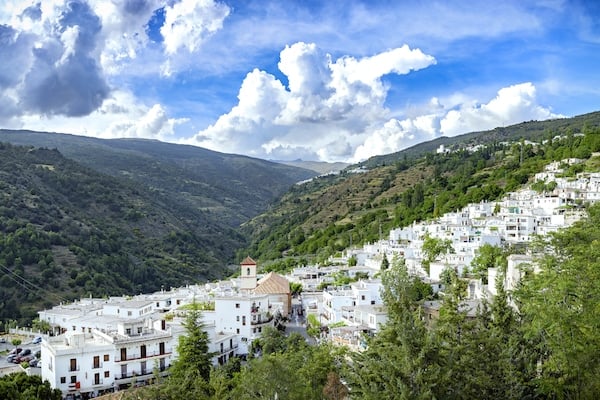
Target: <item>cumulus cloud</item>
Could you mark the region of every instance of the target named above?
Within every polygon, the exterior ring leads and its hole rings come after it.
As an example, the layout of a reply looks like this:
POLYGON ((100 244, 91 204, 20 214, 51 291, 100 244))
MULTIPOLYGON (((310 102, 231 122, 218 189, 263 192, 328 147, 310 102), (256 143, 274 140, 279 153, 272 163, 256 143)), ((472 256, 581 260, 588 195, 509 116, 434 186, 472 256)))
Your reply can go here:
POLYGON ((88 115, 79 117, 31 115, 23 116, 22 121, 29 129, 47 131, 52 131, 104 138, 149 138, 167 141, 174 141, 173 135, 177 126, 185 123, 189 120, 182 118, 172 118, 168 116, 168 111, 162 104, 144 105, 130 92, 118 90, 113 92, 107 100, 96 110, 88 115))
POLYGON ((45 40, 37 42, 33 52, 33 62, 30 69, 23 78, 23 83, 19 90, 20 103, 26 110, 50 115, 57 114, 72 116, 79 116, 88 114, 100 106, 109 93, 109 88, 94 55, 97 38, 101 28, 100 20, 85 2, 70 1, 54 21, 51 33, 45 40))
POLYGON ((528 82, 500 89, 496 97, 486 104, 461 105, 458 109, 449 111, 441 121, 441 133, 450 136, 470 131, 485 130, 500 126, 508 125, 528 120, 542 120, 559 117, 559 115, 553 114, 550 109, 538 105, 536 99, 536 88, 532 83, 528 82))
POLYGON ((530 81, 500 89, 495 97, 486 104, 479 104, 476 100, 467 100, 463 94, 450 97, 450 105, 442 105, 438 99, 432 99, 429 105, 434 112, 430 114, 425 114, 401 120, 392 119, 385 122, 381 128, 373 131, 361 145, 357 147, 353 160, 359 161, 375 155, 395 152, 420 142, 444 135, 453 136, 469 132, 487 130, 500 126, 509 125, 528 120, 542 120, 563 117, 542 106, 537 103, 535 86, 530 81), (451 100, 459 101, 458 105, 451 100))
POLYGON ((222 28, 224 19, 229 15, 230 9, 227 5, 210 0, 183 0, 165 8, 165 19, 160 31, 164 39, 165 50, 167 54, 173 54, 182 48, 187 49, 190 54, 198 49, 206 37, 214 33, 222 28))
POLYGON ((346 56, 334 60, 314 44, 299 42, 283 49, 280 54, 279 70, 287 79, 287 85, 270 73, 256 69, 246 75, 239 90, 238 104, 214 123, 187 142, 220 151, 242 153, 257 157, 276 159, 304 158, 331 161, 360 161, 375 155, 395 152, 419 142, 443 135, 450 136, 534 119, 542 120, 559 116, 537 103, 535 86, 528 82, 500 89, 494 98, 483 104, 463 93, 457 93, 442 100, 434 98, 428 103, 414 109, 412 115, 401 118, 394 116, 385 104, 389 90, 382 78, 388 74, 404 75, 435 64, 435 59, 418 49, 411 49, 406 45, 368 57, 358 58, 346 56))
POLYGON ((309 158, 334 160, 347 159, 369 131, 390 112, 384 106, 387 89, 381 78, 388 74, 404 74, 424 68, 435 63, 435 59, 419 50, 404 46, 372 56, 358 59, 348 56, 333 61, 330 55, 323 52, 314 44, 299 42, 285 48, 280 55, 279 69, 287 78, 287 87, 273 75, 256 69, 248 74, 243 82, 238 95, 238 104, 228 113, 221 116, 215 123, 199 133, 193 142, 220 151, 240 152, 260 157, 281 158, 293 154, 313 155, 309 158))

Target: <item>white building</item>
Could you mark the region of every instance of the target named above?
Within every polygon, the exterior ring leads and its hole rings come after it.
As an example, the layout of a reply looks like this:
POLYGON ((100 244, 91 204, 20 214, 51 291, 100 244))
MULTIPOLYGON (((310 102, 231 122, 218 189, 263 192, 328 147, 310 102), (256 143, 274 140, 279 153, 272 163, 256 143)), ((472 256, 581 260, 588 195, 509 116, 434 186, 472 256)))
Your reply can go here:
POLYGON ((164 371, 169 367, 173 359, 174 336, 169 328, 162 329, 160 320, 156 326, 146 325, 139 334, 124 335, 120 333, 139 324, 119 324, 119 331, 107 333, 95 329, 90 332, 68 331, 65 334, 43 340, 41 345, 42 379, 49 381, 52 387, 60 389, 65 396, 69 394, 99 394, 128 387, 133 384, 145 382, 153 378, 155 370, 164 371))

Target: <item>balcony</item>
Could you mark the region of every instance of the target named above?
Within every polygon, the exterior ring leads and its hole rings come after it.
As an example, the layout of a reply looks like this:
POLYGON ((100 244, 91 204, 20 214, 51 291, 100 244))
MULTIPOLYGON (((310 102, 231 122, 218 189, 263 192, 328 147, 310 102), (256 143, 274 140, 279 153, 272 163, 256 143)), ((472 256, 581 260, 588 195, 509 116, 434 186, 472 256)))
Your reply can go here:
POLYGON ((221 356, 229 353, 238 349, 239 346, 237 344, 232 347, 224 348, 220 349, 218 353, 215 355, 220 356, 221 356))
POLYGON ((120 355, 117 355, 114 361, 118 363, 121 362, 125 362, 139 360, 152 358, 156 357, 167 356, 172 354, 172 348, 170 349, 166 349, 166 351, 162 353, 158 351, 152 352, 147 352, 145 357, 142 357, 140 353, 129 354, 128 353, 126 358, 121 360, 120 355))
MULTIPOLYGON (((142 373, 139 371, 134 371, 124 374, 119 374, 115 375, 114 379, 116 384, 121 385, 127 384, 131 383, 135 381, 146 381, 150 379, 154 376, 154 369, 149 369, 142 373)), ((168 368, 171 366, 168 366, 160 368, 158 375, 163 377, 168 375, 168 368)))
POLYGON ((261 314, 253 315, 251 322, 251 325, 260 325, 269 323, 273 320, 273 316, 269 313, 263 313, 261 314))

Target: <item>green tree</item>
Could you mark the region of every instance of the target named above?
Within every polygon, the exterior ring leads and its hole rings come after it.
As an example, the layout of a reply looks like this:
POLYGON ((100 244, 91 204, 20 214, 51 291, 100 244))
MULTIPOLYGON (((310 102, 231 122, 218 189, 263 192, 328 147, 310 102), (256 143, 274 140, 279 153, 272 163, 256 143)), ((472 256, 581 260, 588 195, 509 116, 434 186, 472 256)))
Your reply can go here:
POLYGON ((170 376, 165 385, 164 395, 168 398, 177 399, 187 397, 199 399, 208 398, 210 391, 208 386, 212 364, 212 355, 208 350, 209 339, 201 319, 201 312, 198 307, 194 307, 188 311, 183 326, 185 329, 185 334, 179 337, 179 342, 177 346, 178 357, 173 363, 170 369, 170 376))
POLYGON ((23 372, 0 376, 0 399, 23 400, 62 400, 62 392, 58 389, 52 389, 48 381, 42 381, 40 376, 32 375, 31 377, 23 372))
POLYGON ((434 261, 440 256, 449 252, 453 252, 452 241, 449 239, 443 239, 432 237, 428 234, 426 234, 423 242, 422 249, 425 257, 424 258, 422 264, 425 270, 429 273, 429 269, 430 263, 434 261))
POLYGON ((569 228, 555 233, 539 244, 546 254, 538 259, 539 272, 529 275, 523 280, 522 287, 517 295, 521 311, 527 322, 527 337, 538 343, 540 374, 537 380, 541 394, 553 398, 595 398, 600 391, 600 382, 597 378, 600 373, 600 333, 600 288, 597 284, 600 280, 600 205, 594 205, 588 209, 588 217, 569 228))
POLYGON ((389 267, 389 261, 386 254, 384 253, 382 258, 381 267, 380 265, 380 270, 383 271, 387 270, 389 267))
POLYGON ((471 269, 474 275, 482 280, 484 284, 487 284, 488 270, 490 268, 498 268, 501 273, 506 271, 507 263, 507 256, 501 247, 485 243, 477 249, 476 255, 471 264, 471 269))
POLYGON ((435 347, 421 317, 418 301, 420 294, 401 259, 395 257, 390 268, 382 273, 382 281, 384 286, 383 297, 388 310, 388 322, 375 337, 368 341, 368 347, 364 352, 351 354, 351 360, 344 375, 350 386, 353 397, 364 399, 430 399, 434 397, 433 389, 436 385, 439 370, 437 366, 435 347))

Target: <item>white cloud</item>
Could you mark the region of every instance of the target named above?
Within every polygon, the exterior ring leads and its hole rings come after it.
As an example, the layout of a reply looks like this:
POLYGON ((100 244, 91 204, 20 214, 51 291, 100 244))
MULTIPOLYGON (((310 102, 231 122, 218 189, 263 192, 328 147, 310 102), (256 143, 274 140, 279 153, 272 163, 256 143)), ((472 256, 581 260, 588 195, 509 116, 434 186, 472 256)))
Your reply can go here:
POLYGON ((76 118, 69 118, 62 116, 47 117, 36 115, 29 115, 22 117, 22 122, 28 129, 46 131, 51 131, 104 138, 148 138, 166 141, 174 141, 174 132, 176 127, 187 122, 184 118, 177 119, 168 117, 167 111, 160 103, 149 106, 142 104, 130 92, 120 91, 114 91, 110 98, 105 101, 101 107, 89 115, 76 118))
POLYGON ((167 54, 173 54, 177 52, 182 48, 186 48, 190 54, 198 49, 206 37, 214 33, 222 28, 224 19, 229 15, 230 10, 227 5, 210 0, 183 0, 165 8, 165 21, 160 31, 164 39, 165 50, 167 54))
POLYGON ((536 99, 536 88, 532 83, 528 82, 500 89, 496 97, 486 104, 480 105, 476 104, 464 105, 455 110, 449 111, 441 121, 441 134, 451 136, 472 131, 492 129, 499 126, 509 125, 528 120, 543 120, 561 116, 551 112, 551 110, 538 105, 536 99))
POLYGON ((562 117, 537 103, 535 86, 530 81, 500 89, 496 97, 485 104, 480 104, 476 101, 468 98, 463 94, 456 94, 449 97, 450 104, 445 106, 436 98, 432 99, 428 106, 434 113, 419 115, 402 120, 392 119, 383 123, 381 128, 374 130, 361 145, 356 148, 353 161, 360 161, 375 155, 392 153, 403 149, 420 142, 432 139, 439 136, 453 136, 475 131, 489 130, 499 126, 510 125, 529 120, 543 120, 562 117))
POLYGON ((239 152, 259 157, 272 158, 287 157, 291 153, 311 155, 315 158, 334 160, 344 160, 351 156, 356 146, 361 143, 373 124, 382 120, 389 112, 384 105, 387 89, 381 80, 386 73, 404 74, 435 64, 435 59, 418 49, 411 49, 406 46, 381 53, 374 56, 358 59, 347 56, 332 62, 331 56, 320 51, 316 45, 299 42, 285 48, 281 53, 279 69, 288 79, 288 87, 269 73, 255 69, 245 77, 238 95, 239 103, 228 113, 221 116, 215 123, 199 133, 192 142, 219 151, 239 152))

